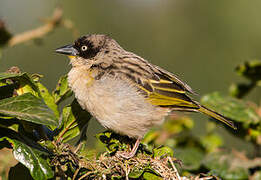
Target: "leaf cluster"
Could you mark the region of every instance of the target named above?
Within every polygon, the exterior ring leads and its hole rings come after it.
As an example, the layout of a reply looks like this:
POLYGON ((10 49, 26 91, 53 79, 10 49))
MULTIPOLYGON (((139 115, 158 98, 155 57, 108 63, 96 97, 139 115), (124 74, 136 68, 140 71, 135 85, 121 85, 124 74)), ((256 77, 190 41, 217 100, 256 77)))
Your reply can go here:
POLYGON ((61 77, 55 90, 51 93, 48 90, 40 81, 41 76, 37 74, 30 75, 26 73, 21 73, 18 68, 14 67, 4 73, 0 73, 0 90, 1 94, 0 101, 0 134, 1 148, 7 147, 12 148, 14 157, 17 160, 22 164, 29 169, 31 177, 35 179, 48 179, 54 177, 55 174, 53 169, 50 165, 50 159, 53 155, 57 144, 62 144, 67 142, 80 135, 80 139, 77 143, 81 140, 86 140, 86 136, 84 132, 86 132, 88 122, 91 117, 89 113, 81 109, 78 103, 74 101, 70 104, 63 107, 61 113, 58 109, 61 102, 72 95, 68 85, 66 76, 61 77))

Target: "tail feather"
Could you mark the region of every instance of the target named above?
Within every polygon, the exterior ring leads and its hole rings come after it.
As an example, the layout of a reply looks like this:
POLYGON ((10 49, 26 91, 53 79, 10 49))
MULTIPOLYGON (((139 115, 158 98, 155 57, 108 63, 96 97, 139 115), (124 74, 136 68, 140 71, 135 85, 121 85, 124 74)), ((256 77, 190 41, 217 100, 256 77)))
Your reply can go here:
POLYGON ((224 123, 234 129, 238 129, 237 128, 232 121, 220 114, 203 106, 199 106, 201 107, 198 110, 198 111, 216 119, 224 123))

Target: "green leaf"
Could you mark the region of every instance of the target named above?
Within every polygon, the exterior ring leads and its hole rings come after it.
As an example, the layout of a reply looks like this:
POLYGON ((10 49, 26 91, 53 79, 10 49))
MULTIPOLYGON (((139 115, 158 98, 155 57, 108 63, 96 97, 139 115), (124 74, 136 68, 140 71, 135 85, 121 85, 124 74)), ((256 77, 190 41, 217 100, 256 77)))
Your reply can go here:
POLYGON ((108 130, 108 131, 103 132, 96 135, 96 136, 102 143, 106 145, 106 149, 109 153, 113 153, 119 150, 123 151, 127 149, 128 145, 135 142, 134 140, 129 138, 130 137, 120 135, 108 130))
POLYGON ((261 61, 257 60, 252 60, 254 61, 246 62, 237 66, 236 69, 237 74, 246 78, 250 80, 250 82, 242 83, 232 84, 229 90, 231 95, 238 98, 242 98, 246 95, 254 88, 261 85, 261 61))
POLYGON ((143 143, 148 144, 150 143, 151 145, 153 143, 154 145, 155 140, 159 137, 160 133, 157 131, 153 129, 154 130, 151 130, 147 133, 145 135, 142 141, 143 143))
POLYGON ((201 161, 203 160, 204 154, 202 151, 197 148, 192 147, 189 147, 185 148, 176 148, 175 151, 175 157, 182 160, 183 168, 185 170, 197 170, 199 169, 201 165, 201 161))
POLYGON ((82 109, 76 100, 74 100, 72 104, 70 106, 66 106, 63 110, 62 114, 63 118, 62 120, 63 124, 57 139, 58 142, 63 141, 61 142, 66 142, 79 135, 81 135, 80 134, 82 130, 86 130, 88 123, 92 116, 86 111, 82 109))
POLYGON ((206 150, 208 152, 212 152, 218 148, 219 147, 223 145, 223 141, 221 137, 217 134, 212 133, 204 136, 202 136, 200 137, 200 141, 202 145, 206 150))
POLYGON ((59 103, 72 95, 72 92, 69 87, 67 79, 67 75, 63 76, 59 79, 59 80, 55 90, 53 92, 54 99, 56 104, 60 104, 59 103))
POLYGON ((256 81, 261 80, 261 61, 259 60, 252 60, 254 61, 246 62, 243 64, 241 64, 236 67, 236 71, 239 75, 247 78, 251 80, 252 81, 256 81))
POLYGON ((40 145, 34 141, 21 134, 7 128, 0 128, 0 141, 7 142, 11 143, 10 144, 13 149, 13 154, 16 159, 23 164, 29 169, 32 176, 37 179, 45 179, 50 178, 54 175, 46 159, 49 154, 49 152, 44 148, 40 145))
POLYGON ((19 123, 17 119, 15 118, 10 117, 12 118, 4 118, 0 117, 0 127, 2 127, 7 128, 7 127, 13 130, 18 131, 19 123))
POLYGON ((31 76, 30 76, 26 73, 25 73, 20 77, 13 80, 15 80, 19 83, 19 87, 16 91, 18 95, 21 95, 26 93, 30 93, 37 97, 40 97, 40 94, 39 89, 35 82, 32 78, 31 76))
POLYGON ((17 78, 22 76, 26 74, 27 73, 0 73, 0 80, 3 80, 11 78, 17 78))
POLYGON ((44 85, 39 82, 39 80, 42 76, 38 74, 34 74, 31 76, 30 76, 26 73, 0 73, 0 80, 10 79, 19 84, 19 86, 16 91, 18 95, 21 95, 29 92, 38 97, 42 97, 45 102, 49 108, 50 107, 53 110, 56 116, 59 117, 59 114, 57 106, 54 101, 54 99, 51 95, 48 90, 44 85))
POLYGON ((250 82, 251 83, 247 83, 243 84, 245 83, 232 84, 229 89, 230 94, 235 97, 238 98, 242 98, 246 95, 255 87, 256 87, 256 83, 250 82))
POLYGON ((190 117, 184 116, 182 116, 173 120, 170 120, 165 123, 164 122, 164 126, 163 124, 165 130, 169 133, 173 134, 177 134, 181 132, 184 132, 185 130, 189 130, 193 128, 194 127, 194 123, 192 119, 190 117))
POLYGON ((229 154, 228 152, 214 152, 216 153, 211 153, 205 157, 203 161, 202 161, 204 166, 209 169, 210 169, 212 174, 216 174, 217 175, 223 179, 248 179, 248 170, 245 166, 245 163, 241 160, 243 159, 238 159, 233 156, 233 154, 229 154))
POLYGON ((3 80, 10 79, 18 84, 19 87, 18 87, 16 91, 18 95, 21 95, 29 92, 38 97, 39 97, 39 91, 38 87, 32 78, 26 73, 0 73, 0 80, 3 80))
POLYGON ((13 150, 13 154, 16 160, 18 160, 20 162, 30 170, 30 173, 31 175, 34 179, 43 180, 51 178, 55 175, 54 174, 50 166, 47 162, 47 160, 42 158, 43 154, 44 156, 46 154, 25 144, 19 141, 20 140, 13 139, 6 137, 2 137, 1 139, 0 137, 0 141, 4 140, 4 139, 8 141, 12 144, 13 150))
POLYGON ((56 117, 59 118, 59 113, 57 104, 55 102, 54 97, 50 94, 48 90, 44 85, 39 82, 37 82, 37 85, 39 89, 40 94, 47 106, 51 109, 52 109, 56 117))
POLYGON ((174 152, 173 151, 170 147, 164 146, 162 147, 154 148, 153 151, 153 156, 156 157, 169 156, 173 156, 174 152))
POLYGON ((135 179, 139 178, 143 175, 144 169, 135 168, 135 166, 131 171, 128 176, 130 178, 135 178, 135 179))
POLYGON ((222 95, 217 92, 214 92, 214 93, 206 95, 201 99, 202 104, 218 112, 223 115, 236 121, 242 123, 247 127, 251 124, 256 124, 260 123, 260 118, 253 107, 251 107, 245 102, 231 97, 225 96, 222 95))
POLYGON ((144 180, 163 180, 163 178, 151 172, 144 172, 143 176, 144 180))
POLYGON ((250 138, 251 141, 252 139, 252 143, 254 140, 254 143, 258 144, 256 145, 261 145, 261 140, 260 142, 261 136, 261 124, 259 127, 255 127, 258 129, 249 128, 248 130, 248 134, 250 138))
POLYGON ((122 180, 124 178, 122 176, 116 175, 112 175, 111 180, 122 180))
POLYGON ((15 117, 21 120, 23 120, 31 122, 38 124, 47 125, 58 125, 57 121, 58 121, 54 114, 52 110, 48 108, 44 102, 40 99, 36 97, 29 93, 27 93, 22 95, 1 100, 0 101, 0 114, 2 114, 8 116, 15 117))

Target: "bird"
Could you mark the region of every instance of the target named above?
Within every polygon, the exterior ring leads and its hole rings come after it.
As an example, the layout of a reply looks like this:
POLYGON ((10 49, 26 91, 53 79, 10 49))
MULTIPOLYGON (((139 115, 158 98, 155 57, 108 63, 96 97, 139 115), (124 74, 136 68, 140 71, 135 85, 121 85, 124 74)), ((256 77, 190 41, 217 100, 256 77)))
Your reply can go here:
POLYGON ((79 37, 74 43, 56 49, 56 53, 67 55, 70 60, 71 68, 68 74, 68 83, 76 98, 81 107, 95 117, 102 126, 115 132, 122 135, 126 135, 137 140, 130 151, 119 152, 119 156, 127 159, 131 158, 135 155, 141 141, 144 136, 152 127, 161 125, 167 116, 178 111, 185 111, 200 112, 224 123, 234 129, 236 128, 233 121, 214 111, 202 105, 190 96, 196 94, 189 85, 182 81, 174 74, 164 69, 121 47, 114 39, 107 35, 99 34, 90 34, 79 37))

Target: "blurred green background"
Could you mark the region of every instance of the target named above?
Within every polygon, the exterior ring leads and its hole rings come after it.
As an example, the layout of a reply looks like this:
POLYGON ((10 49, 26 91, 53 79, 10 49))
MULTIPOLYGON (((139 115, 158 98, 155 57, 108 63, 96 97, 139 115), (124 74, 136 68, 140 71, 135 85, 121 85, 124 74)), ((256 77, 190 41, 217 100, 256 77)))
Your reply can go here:
MULTIPOLYGON (((204 0, 199 1, 187 0, 110 0, 91 1, 79 0, 75 1, 63 0, 0 0, 0 16, 5 22, 10 31, 15 34, 38 27, 42 24, 41 19, 50 16, 58 4, 64 9, 64 17, 71 20, 81 35, 96 33, 108 34, 120 43, 122 47, 139 55, 153 63, 158 65, 176 74, 193 88, 197 93, 201 95, 215 91, 219 91, 226 94, 232 82, 242 81, 234 72, 235 66, 247 60, 256 59, 261 59, 261 10, 261 1, 257 0, 246 1, 242 0, 218 0, 214 1, 204 0)), ((73 42, 75 38, 70 30, 63 28, 58 28, 53 32, 39 41, 33 41, 10 48, 5 48, 2 53, 2 57, 0 61, 0 71, 4 71, 11 66, 19 66, 22 71, 41 74, 45 76, 42 81, 50 90, 54 88, 59 77, 65 74, 70 70, 69 62, 65 57, 53 53, 56 48, 73 42)), ((92 121, 89 130, 90 137, 96 133, 101 132, 102 127, 96 121, 92 121)), ((255 89, 247 98, 259 103, 261 94, 255 89)), ((196 131, 202 131, 202 116, 194 116, 200 122, 196 127, 196 131)), ((238 145, 240 139, 233 142, 238 145)))

